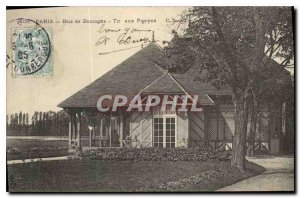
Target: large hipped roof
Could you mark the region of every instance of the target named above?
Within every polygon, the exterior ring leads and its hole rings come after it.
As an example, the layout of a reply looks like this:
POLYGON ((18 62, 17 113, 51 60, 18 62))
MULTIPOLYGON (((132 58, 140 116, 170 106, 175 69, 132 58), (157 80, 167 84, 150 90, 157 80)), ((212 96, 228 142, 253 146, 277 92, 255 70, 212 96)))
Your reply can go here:
POLYGON ((84 88, 80 90, 59 104, 58 106, 63 108, 74 107, 96 107, 98 98, 102 95, 124 95, 130 97, 132 97, 140 93, 144 94, 157 93, 169 93, 184 94, 187 92, 192 95, 199 94, 199 103, 205 105, 213 104, 213 101, 209 97, 207 93, 223 94, 227 94, 227 92, 218 93, 216 89, 210 86, 202 87, 199 82, 193 82, 193 78, 189 70, 186 74, 172 75, 158 65, 161 61, 162 57, 162 50, 154 41, 147 46, 143 48, 135 54, 96 80, 84 88))

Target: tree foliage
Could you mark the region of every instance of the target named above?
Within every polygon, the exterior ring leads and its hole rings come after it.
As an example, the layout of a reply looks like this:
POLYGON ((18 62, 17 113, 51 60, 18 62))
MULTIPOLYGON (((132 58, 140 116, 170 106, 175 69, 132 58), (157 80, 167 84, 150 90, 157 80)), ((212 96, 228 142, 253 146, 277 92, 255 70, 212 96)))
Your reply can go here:
POLYGON ((232 165, 236 166, 243 170, 246 142, 246 134, 249 104, 253 102, 257 103, 258 100, 268 101, 282 90, 288 80, 283 78, 291 78, 284 68, 293 66, 294 50, 293 33, 292 8, 288 7, 195 7, 186 11, 184 17, 188 22, 188 26, 180 37, 177 32, 173 31, 174 37, 165 49, 165 57, 167 57, 170 63, 168 66, 171 72, 183 72, 189 68, 198 65, 200 80, 211 84, 218 88, 226 87, 230 87, 232 91, 232 97, 235 108, 235 132, 233 146, 233 156, 232 165))
POLYGON ((271 64, 275 60, 283 67, 291 66, 294 54, 293 45, 292 15, 291 8, 287 7, 206 7, 194 7, 186 12, 186 18, 188 18, 188 26, 181 37, 174 32, 174 38, 166 48, 165 54, 171 62, 170 67, 171 71, 179 72, 195 65, 201 65, 200 72, 205 73, 203 80, 214 84, 218 87, 225 85, 229 85, 234 88, 241 88, 246 87, 250 79, 269 79, 270 75, 267 65, 271 64))

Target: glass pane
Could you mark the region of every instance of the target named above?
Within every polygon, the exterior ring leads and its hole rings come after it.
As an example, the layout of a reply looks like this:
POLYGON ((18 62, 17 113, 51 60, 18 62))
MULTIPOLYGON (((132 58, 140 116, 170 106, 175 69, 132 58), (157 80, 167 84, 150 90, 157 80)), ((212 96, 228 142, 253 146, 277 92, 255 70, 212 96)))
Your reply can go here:
POLYGON ((166 124, 166 129, 169 129, 170 128, 170 124, 166 124))
POLYGON ((163 124, 159 124, 159 129, 163 130, 161 129, 163 129, 163 124))
POLYGON ((170 143, 170 139, 171 141, 170 136, 166 136, 165 139, 166 143, 170 143))
POLYGON ((175 142, 175 137, 171 137, 171 142, 175 142))
POLYGON ((171 130, 171 136, 175 136, 175 130, 171 130))
POLYGON ((175 124, 171 124, 171 129, 175 130, 173 129, 175 129, 175 124))

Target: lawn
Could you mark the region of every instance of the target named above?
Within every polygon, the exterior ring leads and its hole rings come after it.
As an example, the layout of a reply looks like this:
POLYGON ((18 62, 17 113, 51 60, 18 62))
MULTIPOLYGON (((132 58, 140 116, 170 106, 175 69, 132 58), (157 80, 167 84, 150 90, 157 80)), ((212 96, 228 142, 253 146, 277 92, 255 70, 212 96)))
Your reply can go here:
POLYGON ((7 160, 25 159, 36 158, 50 157, 63 156, 68 155, 68 141, 63 139, 61 140, 47 140, 37 139, 33 140, 27 139, 7 139, 6 144, 6 148, 13 148, 17 150, 17 152, 7 152, 7 160))
MULTIPOLYGON (((7 153, 7 160, 13 160, 37 158, 53 157, 64 156, 68 155, 68 139, 65 137, 38 137, 40 136, 33 137, 36 139, 27 139, 25 135, 25 137, 19 136, 19 138, 17 139, 7 139, 6 141, 6 145, 7 151, 10 149, 8 148, 13 148, 17 150, 17 152, 8 152, 7 153)), ((88 141, 89 141, 87 137, 83 137, 82 140, 82 144, 84 145, 88 145, 88 141)))
POLYGON ((158 191, 164 186, 168 185, 173 187, 165 191, 213 191, 223 187, 237 182, 248 177, 254 176, 263 171, 263 168, 256 165, 248 163, 246 172, 242 173, 234 168, 230 167, 230 161, 209 160, 200 162, 192 161, 178 161, 174 162, 164 161, 112 161, 90 160, 80 160, 78 161, 70 160, 64 161, 38 162, 33 163, 9 165, 8 170, 9 192, 50 192, 107 192, 158 191), (184 185, 177 185, 182 183, 184 185))

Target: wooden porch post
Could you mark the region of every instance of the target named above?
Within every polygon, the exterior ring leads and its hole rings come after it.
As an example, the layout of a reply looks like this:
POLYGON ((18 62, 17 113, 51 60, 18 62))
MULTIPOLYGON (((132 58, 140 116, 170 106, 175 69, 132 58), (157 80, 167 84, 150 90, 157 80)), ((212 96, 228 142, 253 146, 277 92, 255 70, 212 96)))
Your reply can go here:
POLYGON ((111 115, 110 113, 109 122, 109 147, 111 147, 111 142, 112 144, 111 137, 111 115))
POLYGON ((76 113, 73 113, 72 111, 71 115, 71 119, 72 119, 71 123, 72 127, 71 126, 72 130, 72 139, 71 137, 72 141, 75 140, 76 140, 76 127, 77 129, 76 124, 76 113))
POLYGON ((103 118, 101 118, 100 123, 100 147, 102 147, 102 140, 103 126, 103 118))
POLYGON ((92 134, 92 140, 95 141, 96 137, 94 127, 92 131, 91 130, 92 134))
POLYGON ((92 135, 92 130, 89 130, 89 146, 91 149, 92 145, 92 136, 91 133, 92 135))
POLYGON ((204 121, 204 146, 207 147, 209 146, 209 133, 208 129, 209 119, 209 112, 207 108, 208 107, 203 107, 204 121))
POLYGON ((68 147, 70 151, 72 148, 72 111, 69 109, 64 109, 68 115, 69 119, 69 123, 68 125, 69 129, 68 138, 68 147))
POLYGON ((273 125, 273 120, 271 118, 271 114, 269 114, 268 117, 268 127, 267 125, 268 129, 268 144, 269 154, 271 151, 271 127, 270 127, 272 123, 273 125))
POLYGON ((92 127, 92 113, 90 113, 89 118, 89 124, 91 128, 89 128, 89 146, 91 149, 92 145, 92 136, 91 136, 93 128, 92 127))
POLYGON ((72 115, 71 114, 67 114, 69 115, 69 137, 68 135, 69 139, 69 151, 71 148, 72 134, 72 115))
POLYGON ((77 123, 77 144, 78 148, 81 148, 81 139, 80 135, 81 131, 81 112, 78 112, 77 114, 78 118, 77 123))
POLYGON ((122 149, 123 145, 123 114, 121 111, 120 116, 120 127, 119 125, 120 129, 119 128, 120 135, 120 146, 122 149))

